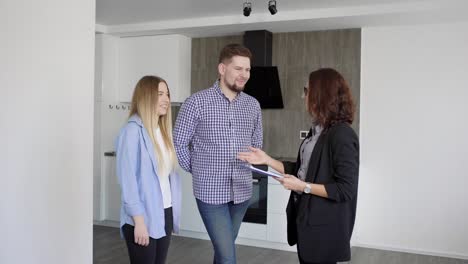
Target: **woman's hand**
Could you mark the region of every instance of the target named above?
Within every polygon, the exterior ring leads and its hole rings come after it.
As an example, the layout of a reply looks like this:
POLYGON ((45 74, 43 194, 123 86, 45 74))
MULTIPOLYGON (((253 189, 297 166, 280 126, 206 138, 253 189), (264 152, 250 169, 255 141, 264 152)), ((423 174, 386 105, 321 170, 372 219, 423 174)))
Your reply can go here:
POLYGON ((307 184, 303 181, 292 175, 287 174, 283 174, 284 177, 279 179, 279 180, 285 189, 294 191, 301 192, 303 191, 306 185, 307 184))
POLYGON ((148 246, 149 244, 149 235, 145 223, 144 223, 139 222, 135 223, 134 231, 134 235, 135 243, 142 246, 148 246))
POLYGON ((239 152, 237 158, 243 161, 245 161, 251 164, 256 164, 254 165, 262 164, 269 165, 269 162, 272 158, 259 148, 249 147, 250 152, 239 152))

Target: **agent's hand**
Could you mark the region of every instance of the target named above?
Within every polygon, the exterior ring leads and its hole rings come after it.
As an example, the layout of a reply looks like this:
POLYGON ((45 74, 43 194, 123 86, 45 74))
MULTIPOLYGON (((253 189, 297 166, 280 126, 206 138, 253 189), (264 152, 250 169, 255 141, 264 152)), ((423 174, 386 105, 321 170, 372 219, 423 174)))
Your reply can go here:
POLYGON ((134 231, 134 235, 135 243, 142 246, 148 246, 149 244, 149 236, 146 225, 143 223, 136 223, 135 226, 134 231))
POLYGON ((283 174, 284 177, 280 179, 279 180, 285 189, 294 191, 301 192, 303 191, 306 185, 307 184, 303 181, 292 175, 287 174, 283 174))
POLYGON ((259 148, 249 147, 250 152, 239 152, 237 158, 243 161, 245 161, 251 164, 255 164, 256 165, 260 164, 264 164, 268 165, 268 161, 272 158, 259 148))

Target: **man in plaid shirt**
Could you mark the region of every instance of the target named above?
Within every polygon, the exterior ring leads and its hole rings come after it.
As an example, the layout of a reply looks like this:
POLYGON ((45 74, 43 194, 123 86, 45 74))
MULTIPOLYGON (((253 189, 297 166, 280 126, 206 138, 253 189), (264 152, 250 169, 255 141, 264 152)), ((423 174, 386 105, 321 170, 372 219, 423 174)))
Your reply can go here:
POLYGON ((192 174, 193 189, 199 211, 214 247, 214 263, 236 263, 235 242, 242 220, 248 207, 252 192, 252 175, 250 170, 242 166, 242 162, 236 158, 238 152, 248 151, 249 145, 261 149, 263 137, 261 110, 258 101, 254 98, 242 92, 250 76, 250 68, 251 52, 244 46, 237 44, 229 44, 223 48, 220 54, 218 68, 219 78, 212 87, 193 94, 183 104, 178 115, 174 130, 174 143, 179 162, 181 167, 192 174))

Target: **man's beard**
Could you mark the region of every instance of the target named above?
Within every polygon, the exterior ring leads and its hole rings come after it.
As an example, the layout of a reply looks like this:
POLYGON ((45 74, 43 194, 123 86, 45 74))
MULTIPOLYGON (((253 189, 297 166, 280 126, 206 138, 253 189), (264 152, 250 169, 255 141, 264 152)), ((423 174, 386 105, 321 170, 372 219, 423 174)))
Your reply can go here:
POLYGON ((243 91, 245 86, 241 87, 237 86, 235 83, 235 81, 233 84, 229 84, 225 82, 226 87, 232 91, 235 92, 241 92, 243 91))

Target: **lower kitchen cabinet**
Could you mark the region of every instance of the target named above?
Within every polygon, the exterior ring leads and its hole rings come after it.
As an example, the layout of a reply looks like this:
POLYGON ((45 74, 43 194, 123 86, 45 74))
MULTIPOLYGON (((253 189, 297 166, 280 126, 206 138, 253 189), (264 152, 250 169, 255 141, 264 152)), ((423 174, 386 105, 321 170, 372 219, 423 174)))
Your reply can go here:
POLYGON ((103 220, 114 221, 119 222, 120 220, 121 193, 120 187, 116 173, 116 161, 115 157, 104 157, 104 174, 105 172, 104 188, 103 192, 104 194, 105 215, 103 220))
POLYGON ((283 186, 276 182, 270 182, 268 185, 268 193, 267 226, 267 240, 272 242, 276 242, 287 243, 287 233, 286 227, 287 223, 286 218, 286 207, 289 199, 290 191, 286 190, 283 186))
POLYGON ((266 240, 267 238, 267 226, 264 224, 249 223, 243 222, 241 225, 238 235, 238 237, 260 240, 266 240))
POLYGON ((287 244, 287 227, 286 214, 282 214, 268 213, 267 216, 268 225, 267 226, 267 240, 273 242, 278 242, 287 244))
POLYGON ((286 208, 290 194, 290 191, 286 190, 282 185, 273 183, 269 183, 268 186, 267 207, 267 213, 284 214, 286 213, 286 208))
POLYGON ((181 178, 182 188, 182 206, 180 228, 182 230, 198 232, 202 232, 207 233, 205 228, 198 210, 195 198, 193 194, 192 181, 192 175, 180 168, 178 168, 177 171, 181 178))
MULTIPOLYGON (((267 224, 260 224, 243 222, 239 231, 238 242, 250 245, 280 249, 291 250, 287 244, 286 227, 286 207, 290 192, 286 190, 278 183, 269 181, 268 186, 267 209, 267 224)), ((199 237, 206 237, 206 231, 198 210, 192 188, 192 175, 179 168, 178 172, 181 177, 182 187, 182 204, 181 227, 182 232, 188 236, 199 237)))

